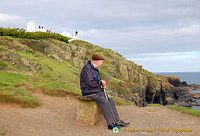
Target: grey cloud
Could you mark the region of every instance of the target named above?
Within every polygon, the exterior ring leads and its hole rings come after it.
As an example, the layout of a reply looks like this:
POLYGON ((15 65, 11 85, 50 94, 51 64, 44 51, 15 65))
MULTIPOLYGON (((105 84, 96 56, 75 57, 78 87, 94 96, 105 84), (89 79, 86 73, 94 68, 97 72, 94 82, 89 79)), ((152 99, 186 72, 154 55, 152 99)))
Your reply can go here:
MULTIPOLYGON (((136 60, 154 68, 156 67, 147 64, 149 63, 141 58, 145 57, 138 56, 138 54, 145 54, 147 58, 151 59, 152 53, 157 56, 166 57, 161 54, 166 54, 170 53, 200 51, 200 0, 160 0, 162 1, 154 0, 87 0, 75 0, 71 1, 67 0, 28 0, 2 0, 0 3, 1 7, 0 11, 0 15, 2 14, 10 16, 11 20, 8 18, 3 22, 0 16, 0 25, 7 26, 22 26, 26 27, 26 20, 34 20, 36 23, 51 27, 56 32, 68 31, 72 33, 77 30, 79 31, 79 36, 80 38, 101 46, 112 49, 120 53, 125 56, 132 56, 138 58, 136 60), (15 21, 17 16, 19 21, 15 21)), ((157 64, 162 63, 160 60, 157 64)))
POLYGON ((177 28, 169 28, 171 27, 166 28, 165 26, 147 27, 134 27, 126 29, 110 30, 96 30, 94 29, 90 31, 86 31, 82 33, 80 31, 80 36, 81 34, 84 39, 89 39, 89 37, 94 40, 92 42, 96 43, 97 44, 102 45, 105 47, 109 47, 115 50, 124 54, 123 50, 124 51, 128 54, 132 53, 153 52, 172 52, 185 51, 200 50, 200 39, 198 38, 200 35, 200 30, 199 25, 194 25, 188 26, 184 26, 177 28))
POLYGON ((136 63, 144 66, 144 68, 154 72, 193 72, 198 72, 200 68, 200 61, 199 63, 200 52, 194 51, 196 52, 189 52, 175 53, 171 52, 163 54, 151 53, 153 54, 138 54, 137 57, 130 56, 128 56, 129 61, 130 60, 134 60, 135 62, 136 63))
POLYGON ((46 0, 24 1, 25 0, 11 1, 11 0, 7 2, 3 1, 1 10, 3 11, 7 9, 8 3, 10 8, 7 12, 12 14, 17 12, 18 14, 34 18, 40 17, 40 19, 44 18, 46 20, 53 22, 55 22, 50 20, 53 20, 62 22, 64 21, 65 23, 70 22, 80 25, 83 23, 85 25, 92 25, 95 21, 96 27, 100 28, 108 26, 117 28, 118 27, 125 27, 130 26, 133 24, 139 24, 143 21, 152 21, 156 23, 158 19, 162 19, 167 22, 171 19, 178 19, 187 15, 194 15, 199 14, 198 6, 200 2, 196 1, 192 1, 188 2, 179 0, 180 1, 163 0, 162 2, 158 2, 154 0, 148 1, 135 1, 113 0, 108 1, 104 0, 100 0, 92 1, 87 0, 83 1, 79 0, 70 1, 62 0, 54 1, 50 0, 46 0), (192 3, 192 10, 190 7, 192 3), (181 6, 178 4, 182 3, 181 6))
POLYGON ((0 27, 6 27, 4 26, 9 27, 14 27, 12 26, 17 27, 21 27, 24 25, 20 25, 25 22, 25 19, 22 17, 17 15, 13 15, 2 13, 0 13, 0 27))

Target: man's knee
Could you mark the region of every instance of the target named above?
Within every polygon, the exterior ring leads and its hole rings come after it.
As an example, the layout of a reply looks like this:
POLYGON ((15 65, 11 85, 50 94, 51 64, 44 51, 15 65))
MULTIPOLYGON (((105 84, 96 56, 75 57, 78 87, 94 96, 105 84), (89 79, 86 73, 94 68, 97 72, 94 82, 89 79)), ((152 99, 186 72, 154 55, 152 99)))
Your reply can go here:
POLYGON ((96 101, 99 103, 104 104, 109 104, 111 102, 104 97, 102 97, 96 101))

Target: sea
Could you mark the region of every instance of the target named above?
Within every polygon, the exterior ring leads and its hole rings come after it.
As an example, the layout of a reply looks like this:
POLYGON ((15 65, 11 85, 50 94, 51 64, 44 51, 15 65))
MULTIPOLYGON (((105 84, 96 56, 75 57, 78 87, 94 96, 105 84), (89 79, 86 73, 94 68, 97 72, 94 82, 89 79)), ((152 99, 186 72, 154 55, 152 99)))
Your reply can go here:
MULTIPOLYGON (((163 73, 158 72, 154 72, 154 74, 160 74, 165 76, 170 75, 174 75, 176 77, 180 77, 181 81, 182 83, 182 81, 186 81, 188 85, 189 84, 200 84, 200 72, 169 72, 171 73, 167 72, 161 72, 163 73)), ((192 109, 196 109, 196 110, 200 111, 200 106, 192 106, 192 109)), ((196 89, 198 90, 192 91, 192 93, 200 93, 200 88, 196 89)))

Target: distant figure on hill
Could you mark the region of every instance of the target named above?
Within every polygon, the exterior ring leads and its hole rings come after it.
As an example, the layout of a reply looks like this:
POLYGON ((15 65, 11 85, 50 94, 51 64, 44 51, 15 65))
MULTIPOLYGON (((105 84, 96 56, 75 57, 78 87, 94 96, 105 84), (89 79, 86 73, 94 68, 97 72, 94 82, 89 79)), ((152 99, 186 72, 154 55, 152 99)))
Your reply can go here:
POLYGON ((78 31, 76 31, 75 34, 76 37, 78 35, 78 31))
POLYGON ((82 91, 82 95, 85 96, 87 96, 95 101, 103 113, 108 126, 108 129, 114 129, 112 128, 117 127, 126 126, 130 124, 131 123, 126 123, 120 119, 113 100, 112 98, 109 98, 105 90, 106 86, 106 81, 102 80, 100 76, 100 74, 98 68, 100 68, 103 63, 104 58, 101 56, 93 53, 92 60, 89 60, 88 62, 83 68, 80 75, 80 86, 82 91))

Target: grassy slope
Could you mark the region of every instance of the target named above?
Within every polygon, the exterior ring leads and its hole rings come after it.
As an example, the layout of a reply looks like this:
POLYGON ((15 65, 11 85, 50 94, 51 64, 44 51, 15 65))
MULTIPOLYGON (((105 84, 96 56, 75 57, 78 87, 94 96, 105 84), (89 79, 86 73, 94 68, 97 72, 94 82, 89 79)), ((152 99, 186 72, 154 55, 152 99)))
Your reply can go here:
MULTIPOLYGON (((21 104, 24 107, 35 107, 41 105, 34 97, 31 92, 38 88, 42 88, 44 94, 55 96, 64 96, 68 93, 72 93, 76 95, 80 95, 81 91, 79 85, 79 74, 81 69, 76 67, 70 61, 59 62, 51 58, 46 54, 42 50, 42 46, 47 44, 53 46, 58 45, 60 46, 64 43, 54 39, 44 39, 40 40, 26 39, 12 38, 7 36, 5 37, 0 37, 0 54, 6 54, 10 52, 17 54, 19 54, 19 58, 25 59, 24 64, 27 61, 33 64, 36 62, 42 67, 42 70, 35 72, 30 71, 24 68, 19 65, 15 65, 21 60, 17 59, 12 62, 0 60, 0 68, 9 71, 15 71, 15 73, 12 73, 4 71, 0 71, 0 89, 1 101, 10 103, 13 102, 21 104), (24 73, 33 73, 33 76, 24 75, 24 73), (28 88, 24 90, 23 88, 18 88, 21 86, 28 86, 28 88)), ((112 98, 116 100, 116 104, 121 105, 126 105, 130 103, 122 99, 117 97, 112 98)), ((96 50, 102 47, 98 47, 91 44, 92 50, 96 50)), ((103 70, 104 75, 108 74, 106 70, 103 70)), ((114 53, 120 57, 122 56, 116 53, 114 53)), ((99 53, 98 50, 94 52, 99 53)))
POLYGON ((40 105, 40 104, 33 96, 31 92, 29 92, 17 87, 19 84, 22 85, 25 83, 24 79, 28 77, 20 74, 18 74, 12 73, 0 71, 0 91, 0 100, 1 102, 14 103, 18 103, 22 105, 22 107, 35 107, 40 105))
POLYGON ((79 95, 79 94, 76 90, 76 89, 70 86, 62 84, 46 79, 38 77, 34 77, 26 75, 4 71, 0 71, 0 96, 0 100, 1 102, 14 103, 18 103, 22 105, 22 107, 34 107, 39 106, 41 105, 39 101, 35 99, 32 93, 33 92, 39 88, 41 89, 44 94, 46 94, 54 96, 65 96, 70 93, 75 95, 79 95))
MULTIPOLYGON (((53 39, 44 39, 40 40, 26 39, 12 38, 7 36, 3 37, 0 36, 0 59, 2 54, 6 54, 9 52, 19 54, 20 58, 27 59, 32 62, 37 62, 42 68, 42 70, 34 72, 18 66, 12 63, 17 63, 18 59, 13 62, 5 61, 0 60, 0 69, 3 69, 5 71, 0 71, 0 102, 15 103, 21 104, 22 107, 36 107, 41 105, 39 101, 34 97, 32 92, 36 91, 38 88, 45 94, 53 96, 64 96, 67 94, 81 95, 81 91, 79 85, 79 75, 81 68, 75 67, 70 61, 59 62, 51 58, 43 52, 41 47, 48 44, 48 45, 55 46, 55 45, 64 46, 63 42, 53 39), (31 76, 25 75, 25 74, 34 74, 31 76), (10 72, 6 71, 13 71, 16 73, 10 72)), ((77 40, 72 42, 68 45, 76 45, 82 47, 86 49, 86 56, 90 58, 91 53, 95 53, 103 55, 107 60, 125 60, 125 58, 119 54, 115 52, 110 49, 106 49, 89 43, 84 41, 77 40)), ((107 68, 112 65, 106 60, 104 64, 105 68, 101 69, 102 77, 108 80, 109 86, 113 88, 120 93, 127 93, 118 89, 122 89, 126 90, 126 86, 127 87, 137 86, 137 83, 134 83, 124 80, 120 73, 117 69, 118 79, 111 76, 107 68)), ((195 110, 191 110, 187 108, 183 107, 175 106, 166 106, 172 109, 177 110, 190 115, 200 116, 200 112, 195 110)), ((121 105, 127 105, 132 103, 130 102, 118 97, 109 96, 114 99, 116 104, 121 105)), ((152 78, 151 81, 155 80, 154 74, 151 74, 152 78)), ((145 70, 146 74, 149 74, 149 72, 145 70)))
MULTIPOLYGON (((76 68, 68 62, 60 63, 46 56, 46 55, 23 44, 21 41, 26 42, 36 41, 38 40, 24 39, 23 40, 9 37, 1 37, 0 44, 0 55, 5 53, 12 52, 20 55, 21 58, 26 58, 30 60, 37 61, 42 67, 42 71, 36 73, 32 76, 23 75, 23 73, 30 73, 27 70, 17 66, 12 66, 12 63, 10 62, 0 60, 0 68, 5 70, 14 71, 17 73, 12 73, 4 71, 0 71, 0 97, 1 97, 0 101, 4 102, 13 103, 18 103, 22 105, 22 107, 35 107, 41 105, 34 97, 31 92, 40 87, 44 91, 42 92, 49 95, 58 96, 64 96, 68 93, 72 93, 76 95, 80 95, 80 90, 77 86, 78 82, 78 76, 73 75, 73 72, 76 68), (26 85, 30 87, 26 90, 18 87, 21 86, 26 85), (26 49, 26 52, 22 51, 26 49), (8 47, 9 44, 9 49, 8 47)), ((17 64, 17 59, 16 62, 17 64)))

